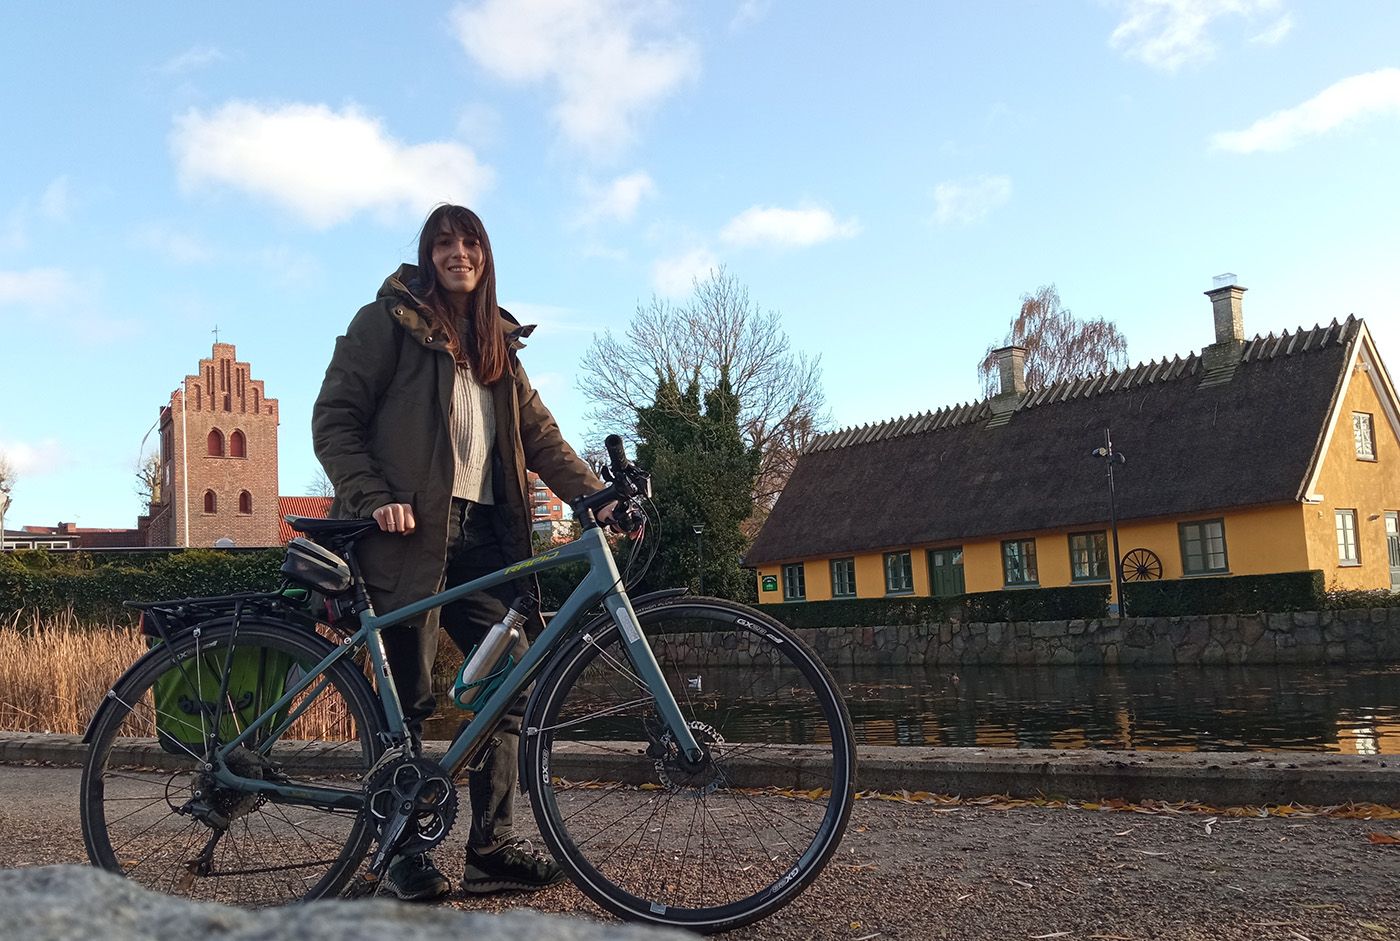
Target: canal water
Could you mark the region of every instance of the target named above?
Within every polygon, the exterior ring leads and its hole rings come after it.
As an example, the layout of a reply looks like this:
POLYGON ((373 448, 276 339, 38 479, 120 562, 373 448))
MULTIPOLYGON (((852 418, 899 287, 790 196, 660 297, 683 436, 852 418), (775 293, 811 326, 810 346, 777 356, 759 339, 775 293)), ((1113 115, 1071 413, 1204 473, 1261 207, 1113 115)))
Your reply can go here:
MULTIPOLYGON (((1189 668, 982 667, 951 670, 945 667, 848 667, 835 674, 845 693, 858 743, 874 745, 1206 751, 1239 750, 1296 750, 1367 754, 1400 754, 1400 665, 1367 665, 1189 668)), ((796 744, 803 738, 801 721, 795 721, 784 701, 741 701, 742 722, 769 729, 784 724, 796 744)), ((463 715, 449 708, 425 729, 428 738, 450 738, 463 715)), ((706 688, 729 686, 724 677, 710 676, 706 688)), ((733 687, 743 689, 742 677, 735 674, 733 687)))

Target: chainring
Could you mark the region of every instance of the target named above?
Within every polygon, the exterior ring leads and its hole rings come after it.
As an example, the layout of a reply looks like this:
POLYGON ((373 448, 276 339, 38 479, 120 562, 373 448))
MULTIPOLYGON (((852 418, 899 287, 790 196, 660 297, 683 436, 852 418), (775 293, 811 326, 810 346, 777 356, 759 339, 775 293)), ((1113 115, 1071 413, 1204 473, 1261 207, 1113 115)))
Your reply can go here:
POLYGON ((395 851, 400 855, 413 855, 425 852, 441 843, 449 834, 455 821, 458 804, 457 792, 449 773, 436 762, 423 757, 398 757, 382 763, 371 774, 366 784, 365 812, 382 840, 386 823, 399 811, 407 812, 410 818, 402 839, 395 851))

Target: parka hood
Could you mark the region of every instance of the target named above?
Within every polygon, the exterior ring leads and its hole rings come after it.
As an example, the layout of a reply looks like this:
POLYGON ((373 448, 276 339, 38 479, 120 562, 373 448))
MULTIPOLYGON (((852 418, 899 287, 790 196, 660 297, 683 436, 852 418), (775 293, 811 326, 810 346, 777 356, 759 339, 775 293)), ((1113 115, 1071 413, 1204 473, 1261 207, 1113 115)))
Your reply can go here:
MULTIPOLYGON (((386 278, 376 296, 400 325, 425 346, 435 346, 441 340, 434 337, 429 305, 415 293, 421 291, 421 279, 418 265, 404 264, 386 278)), ((529 336, 536 328, 535 324, 522 325, 504 308, 498 307, 501 328, 511 350, 518 350, 524 347, 523 339, 529 336)))

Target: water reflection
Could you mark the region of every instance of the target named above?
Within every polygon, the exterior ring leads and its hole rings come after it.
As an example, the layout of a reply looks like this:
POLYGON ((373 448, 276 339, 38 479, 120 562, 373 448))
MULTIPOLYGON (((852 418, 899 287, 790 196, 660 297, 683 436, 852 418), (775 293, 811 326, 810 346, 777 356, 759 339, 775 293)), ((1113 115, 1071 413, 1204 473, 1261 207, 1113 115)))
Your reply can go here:
MULTIPOLYGON (((1400 754, 1400 664, 1317 667, 1173 668, 979 667, 953 671, 943 667, 846 667, 836 673, 846 695, 858 743, 878 745, 1177 750, 1181 751, 1280 750, 1331 751, 1358 754, 1400 754)), ((803 714, 781 698, 764 702, 746 696, 743 707, 745 721, 768 730, 781 724, 793 742, 805 741, 803 714)), ((732 668, 707 669, 706 688, 752 689, 753 676, 732 668)), ((462 716, 454 711, 430 722, 428 737, 450 738, 462 716)))

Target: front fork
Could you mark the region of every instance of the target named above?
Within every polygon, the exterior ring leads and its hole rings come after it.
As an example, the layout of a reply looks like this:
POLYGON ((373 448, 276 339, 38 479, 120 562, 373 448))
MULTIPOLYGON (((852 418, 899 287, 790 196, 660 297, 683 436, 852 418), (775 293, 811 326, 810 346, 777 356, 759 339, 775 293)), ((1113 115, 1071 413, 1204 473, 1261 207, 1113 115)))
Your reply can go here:
POLYGON ((624 593, 614 592, 605 597, 604 602, 606 608, 621 631, 632 664, 655 700, 658 711, 665 724, 670 729, 679 750, 687 762, 695 764, 703 760, 704 754, 665 679, 649 643, 640 629, 636 615, 624 593))

